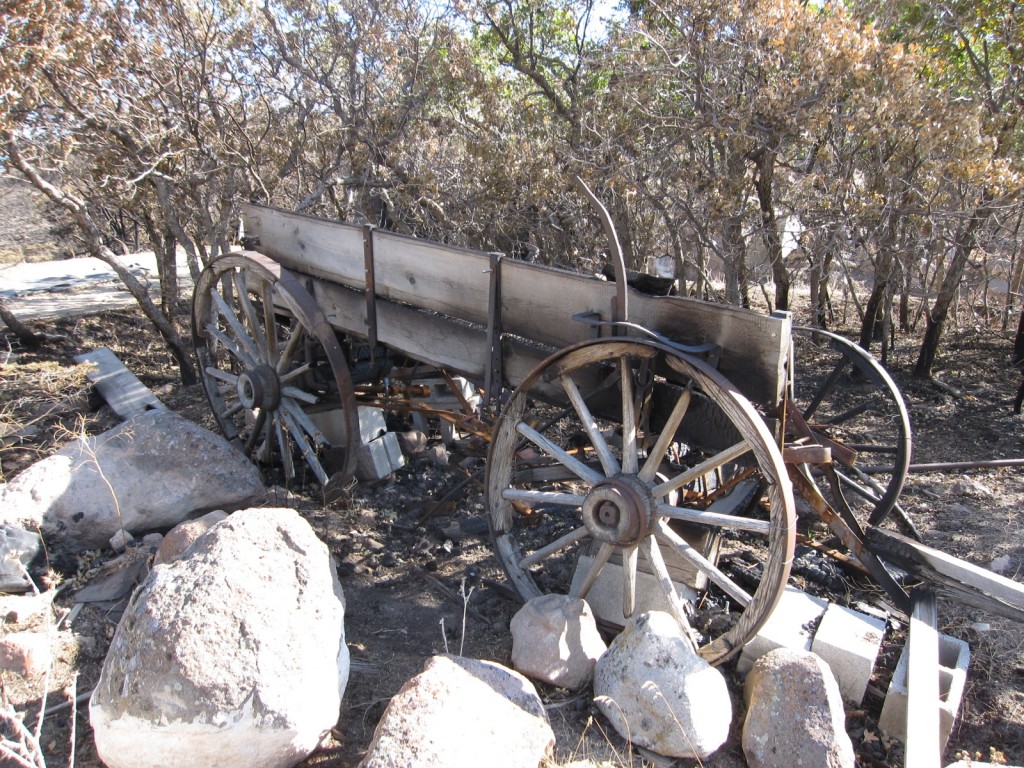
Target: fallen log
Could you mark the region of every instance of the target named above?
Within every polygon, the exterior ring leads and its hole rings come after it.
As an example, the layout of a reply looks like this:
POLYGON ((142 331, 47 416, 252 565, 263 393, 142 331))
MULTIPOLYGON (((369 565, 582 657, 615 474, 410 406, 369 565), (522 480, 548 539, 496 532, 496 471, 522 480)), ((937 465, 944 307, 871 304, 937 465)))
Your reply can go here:
POLYGON ((948 554, 926 546, 894 532, 871 526, 866 532, 865 544, 872 553, 928 583, 937 595, 1020 622, 1024 622, 1024 585, 948 554))

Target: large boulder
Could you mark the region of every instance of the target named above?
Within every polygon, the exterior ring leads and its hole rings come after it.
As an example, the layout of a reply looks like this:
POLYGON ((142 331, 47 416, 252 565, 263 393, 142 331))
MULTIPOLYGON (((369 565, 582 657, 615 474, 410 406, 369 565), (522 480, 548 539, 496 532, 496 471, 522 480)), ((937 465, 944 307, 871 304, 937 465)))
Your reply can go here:
POLYGON ((23 471, 0 492, 0 521, 40 529, 49 547, 75 551, 106 547, 112 536, 123 528, 133 534, 172 527, 194 513, 218 508, 236 509, 262 499, 264 491, 257 468, 221 437, 170 411, 150 411, 98 436, 78 439, 23 471))
POLYGON ((855 761, 852 743, 845 730, 845 717, 840 689, 828 665, 817 655, 809 651, 778 648, 759 658, 746 678, 744 689, 747 713, 742 732, 742 747, 750 768, 790 768, 794 766, 814 766, 818 768, 853 768, 855 761))
POLYGON ((698 655, 676 621, 669 613, 655 611, 641 614, 631 619, 596 665, 594 685, 595 701, 619 734, 636 744, 665 756, 703 759, 720 747, 727 739, 732 719, 732 706, 725 677, 698 655))
POLYGON ((576 690, 592 681, 594 666, 607 647, 598 630, 595 617, 585 600, 558 594, 550 594, 536 597, 527 602, 513 617, 510 627, 513 639, 512 660, 515 669, 528 677, 571 690, 576 690))
POLYGON ((324 734, 336 724, 350 666, 344 635, 344 597, 327 548, 295 510, 274 508, 237 511, 193 543, 182 559, 156 567, 134 596, 114 636, 89 708, 99 756, 109 768, 171 768, 180 765, 275 768, 296 765, 316 748, 324 734))
POLYGON ((533 686, 525 677, 496 663, 451 656, 436 656, 427 661, 423 672, 413 678, 393 697, 379 723, 361 768, 479 768, 526 768, 539 765, 554 745, 554 736, 542 704, 533 686))

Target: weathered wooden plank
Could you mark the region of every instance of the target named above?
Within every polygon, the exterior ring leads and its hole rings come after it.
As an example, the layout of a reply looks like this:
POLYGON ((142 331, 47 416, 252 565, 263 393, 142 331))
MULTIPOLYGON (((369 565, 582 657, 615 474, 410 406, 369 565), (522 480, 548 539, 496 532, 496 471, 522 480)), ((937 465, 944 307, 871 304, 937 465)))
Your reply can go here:
POLYGON ((905 764, 906 768, 939 768, 941 761, 940 717, 939 708, 940 700, 939 639, 937 629, 937 607, 935 594, 927 589, 918 589, 912 595, 913 607, 910 621, 908 659, 907 714, 905 764))
MULTIPOLYGON (((486 329, 457 322, 444 316, 419 310, 414 307, 381 299, 376 304, 378 341, 419 361, 453 371, 476 381, 481 381, 489 354, 486 329)), ((366 332, 365 317, 366 307, 363 295, 352 289, 323 280, 313 282, 313 296, 334 328, 358 336, 364 336, 366 332)), ((512 339, 506 339, 503 344, 505 386, 515 387, 525 379, 529 372, 549 354, 549 350, 534 348, 512 339)))
MULTIPOLYGON (((789 347, 791 327, 789 317, 769 317, 741 309, 678 297, 651 297, 630 290, 630 320, 682 344, 715 343, 721 347, 720 369, 751 401, 774 407, 781 399, 789 347)), ((487 324, 490 258, 486 254, 376 230, 372 233, 377 296, 481 325, 487 324)), ((502 331, 557 349, 595 337, 598 330, 573 318, 588 313, 609 321, 616 292, 615 285, 595 277, 507 259, 502 266, 502 331)), ((247 236, 259 238, 257 249, 295 272, 359 289, 366 286, 362 228, 248 204, 243 207, 247 236)), ((413 356, 411 350, 395 347, 413 356)))
POLYGON ((1024 622, 1024 585, 938 550, 928 547, 898 533, 875 527, 867 528, 865 539, 868 549, 879 557, 927 581, 936 594, 1005 617, 1024 622))
POLYGON ((128 419, 151 410, 167 410, 166 406, 130 372, 109 348, 102 347, 95 350, 75 356, 75 361, 79 363, 88 363, 92 365, 87 375, 101 395, 119 417, 128 419))

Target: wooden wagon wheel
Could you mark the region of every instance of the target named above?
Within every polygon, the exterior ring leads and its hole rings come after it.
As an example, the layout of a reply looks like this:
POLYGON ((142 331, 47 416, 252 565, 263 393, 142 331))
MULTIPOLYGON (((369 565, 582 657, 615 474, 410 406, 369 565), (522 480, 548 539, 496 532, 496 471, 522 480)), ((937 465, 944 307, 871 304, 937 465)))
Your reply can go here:
POLYGON ((347 363, 334 332, 310 294, 292 274, 264 255, 250 251, 222 255, 204 270, 195 288, 193 303, 193 338, 204 387, 215 417, 224 435, 255 462, 280 467, 289 481, 296 477, 296 463, 304 461, 321 484, 331 479, 343 487, 355 470, 358 425, 354 392, 347 363), (306 412, 312 407, 328 407, 341 407, 348 437, 343 445, 332 445, 306 412), (331 477, 324 465, 323 452, 331 447, 344 449, 343 460, 331 477))
POLYGON ((767 619, 785 588, 794 549, 794 507, 791 486, 777 446, 759 414, 720 374, 703 362, 655 342, 623 339, 586 342, 560 351, 539 365, 513 393, 496 426, 488 463, 487 506, 495 547, 511 580, 524 600, 552 590, 586 598, 595 585, 621 592, 621 620, 634 614, 646 600, 645 590, 660 591, 662 603, 678 617, 688 610, 678 581, 680 568, 692 568, 695 589, 706 589, 701 603, 731 614, 724 623, 698 615, 694 624, 702 657, 715 664, 732 657, 767 619), (759 574, 742 584, 712 562, 717 554, 759 574), (649 424, 646 434, 636 425, 649 424))
MULTIPOLYGON (((906 407, 898 388, 886 370, 869 354, 852 342, 839 335, 809 327, 794 327, 793 406, 818 442, 832 447, 832 458, 842 495, 859 523, 879 524, 895 509, 910 465, 912 445, 911 427, 906 407), (864 472, 862 466, 870 469, 871 475, 864 472)), ((826 477, 817 477, 816 481, 824 496, 838 509, 835 497, 837 492, 826 477)), ((898 509, 905 524, 912 528, 909 518, 898 509)))

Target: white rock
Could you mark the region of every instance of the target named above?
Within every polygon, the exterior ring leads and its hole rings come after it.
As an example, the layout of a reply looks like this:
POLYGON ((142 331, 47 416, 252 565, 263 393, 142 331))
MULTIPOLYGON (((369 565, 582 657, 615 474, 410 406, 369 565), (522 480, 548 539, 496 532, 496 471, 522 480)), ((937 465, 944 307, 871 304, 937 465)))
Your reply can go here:
POLYGON ((727 738, 732 718, 732 705, 724 676, 696 654, 673 617, 663 612, 649 612, 633 617, 596 665, 594 685, 595 699, 602 712, 623 737, 642 747, 666 756, 704 758, 721 746, 727 738))
POLYGON ((77 440, 28 468, 7 485, 0 500, 1 521, 40 527, 50 549, 56 545, 72 551, 105 547, 113 535, 122 528, 133 534, 174 526, 193 512, 216 508, 237 508, 262 497, 263 489, 256 467, 219 436, 169 411, 150 411, 99 436, 77 440))
POLYGON ((749 768, 792 768, 796 766, 814 766, 818 768, 854 768, 855 761, 852 743, 845 730, 845 717, 840 689, 827 664, 815 654, 808 651, 779 648, 761 657, 755 664, 745 682, 744 691, 747 713, 742 732, 742 746, 749 768))
POLYGON ((285 509, 250 509, 235 513, 194 543, 184 559, 156 567, 135 594, 117 630, 89 706, 98 754, 109 768, 170 768, 183 765, 233 767, 285 768, 303 760, 316 748, 324 733, 336 723, 350 665, 343 627, 344 599, 328 550, 296 511, 285 509))
POLYGON ((528 677, 571 690, 576 690, 592 681, 595 663, 608 648, 598 632, 595 616, 584 600, 558 594, 550 594, 531 599, 516 613, 511 622, 511 631, 513 640, 512 661, 515 669, 528 677))
POLYGON ((1011 564, 1011 558, 1007 555, 1003 555, 993 559, 989 565, 990 570, 998 574, 1005 574, 1010 570, 1011 564))
POLYGON ((967 475, 963 475, 956 480, 952 487, 952 493, 960 495, 965 495, 983 498, 992 498, 993 493, 989 487, 972 477, 967 475))
POLYGON ((533 686, 525 677, 496 663, 451 656, 436 656, 427 661, 423 672, 413 678, 393 697, 379 723, 360 768, 479 768, 528 768, 539 765, 554 745, 554 736, 539 698, 533 686))
POLYGON ((119 529, 109 540, 109 544, 110 548, 119 553, 125 551, 135 540, 131 533, 123 529, 119 529))

